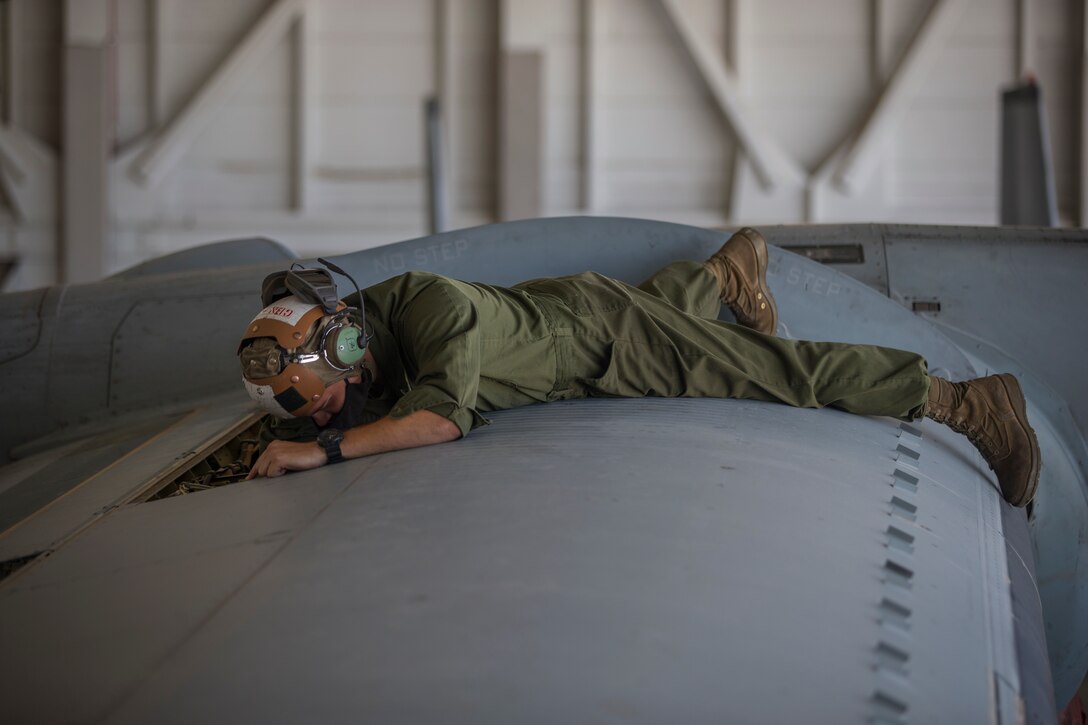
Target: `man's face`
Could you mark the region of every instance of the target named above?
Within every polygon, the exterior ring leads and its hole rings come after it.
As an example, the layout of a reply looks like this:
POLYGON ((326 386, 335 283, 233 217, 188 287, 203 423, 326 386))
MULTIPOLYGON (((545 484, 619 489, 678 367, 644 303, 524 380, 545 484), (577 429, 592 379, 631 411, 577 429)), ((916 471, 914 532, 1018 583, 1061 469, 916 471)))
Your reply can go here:
POLYGON ((327 425, 330 419, 342 410, 346 391, 346 382, 341 380, 326 388, 311 414, 313 422, 320 427, 327 425))

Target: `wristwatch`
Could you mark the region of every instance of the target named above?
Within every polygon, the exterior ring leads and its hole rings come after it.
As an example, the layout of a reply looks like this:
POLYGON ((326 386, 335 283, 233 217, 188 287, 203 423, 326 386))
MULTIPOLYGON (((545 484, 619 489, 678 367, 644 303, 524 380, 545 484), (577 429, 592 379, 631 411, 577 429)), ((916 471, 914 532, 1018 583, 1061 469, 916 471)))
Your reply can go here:
POLYGON ((324 430, 318 435, 317 440, 318 444, 324 449, 329 463, 338 463, 344 460, 341 451, 340 444, 344 437, 344 433, 339 430, 330 428, 324 430))

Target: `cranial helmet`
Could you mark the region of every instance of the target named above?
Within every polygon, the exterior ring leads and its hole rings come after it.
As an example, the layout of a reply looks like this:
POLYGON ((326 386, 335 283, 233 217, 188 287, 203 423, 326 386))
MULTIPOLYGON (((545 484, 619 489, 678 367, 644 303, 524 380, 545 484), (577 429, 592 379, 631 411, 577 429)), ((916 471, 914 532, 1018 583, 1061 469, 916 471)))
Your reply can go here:
MULTIPOLYGON (((350 307, 337 299, 335 286, 327 270, 301 269, 271 274, 263 283, 262 300, 266 305, 247 326, 238 349, 244 384, 248 393, 262 409, 281 418, 309 416, 327 387, 339 381, 355 375, 369 377, 363 365, 367 342, 362 309, 350 307)), ((324 260, 319 260, 331 269, 348 276, 324 260)))

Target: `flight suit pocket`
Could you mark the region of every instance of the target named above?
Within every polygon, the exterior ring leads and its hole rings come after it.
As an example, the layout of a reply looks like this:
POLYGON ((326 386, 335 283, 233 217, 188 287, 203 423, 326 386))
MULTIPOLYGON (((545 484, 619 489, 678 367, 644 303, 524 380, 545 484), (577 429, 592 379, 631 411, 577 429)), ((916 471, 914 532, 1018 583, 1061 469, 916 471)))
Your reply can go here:
POLYGON ((560 304, 578 317, 590 317, 606 313, 622 311, 635 305, 629 287, 623 283, 592 272, 586 272, 581 274, 558 278, 536 280, 518 285, 535 297, 543 297, 560 304))
POLYGON ((646 392, 636 383, 637 377, 634 369, 637 365, 636 350, 632 350, 631 346, 621 341, 616 341, 610 344, 608 363, 601 377, 587 378, 580 381, 587 394, 594 397, 642 397, 646 392))
POLYGON ((685 395, 686 383, 682 365, 677 365, 672 351, 630 341, 616 340, 611 345, 608 363, 601 377, 583 379, 582 384, 587 394, 596 397, 674 397, 685 395))
POLYGON ((592 308, 585 294, 575 282, 576 277, 565 277, 561 278, 535 280, 518 285, 518 286, 530 292, 534 298, 545 298, 560 305, 578 317, 586 317, 592 315, 592 308))

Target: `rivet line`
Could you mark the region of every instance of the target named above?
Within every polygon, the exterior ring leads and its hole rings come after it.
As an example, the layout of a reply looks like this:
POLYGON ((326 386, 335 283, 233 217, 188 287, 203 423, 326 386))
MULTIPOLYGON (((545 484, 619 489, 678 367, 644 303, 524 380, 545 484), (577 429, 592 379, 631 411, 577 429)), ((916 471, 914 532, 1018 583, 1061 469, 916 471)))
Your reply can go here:
POLYGON ((904 468, 900 467, 893 472, 893 484, 897 487, 905 490, 911 493, 916 493, 919 478, 913 475, 904 468))
POLYGON ((922 452, 922 435, 919 429, 901 422, 893 455, 896 462, 891 479, 892 492, 888 512, 893 519, 884 532, 887 554, 881 568, 882 596, 879 602, 877 620, 881 631, 874 649, 874 670, 878 678, 871 696, 870 722, 891 725, 904 725, 909 708, 909 687, 910 639, 912 612, 910 597, 916 572, 913 557, 916 541, 914 523, 918 516, 917 496, 921 475, 917 466, 922 452))

